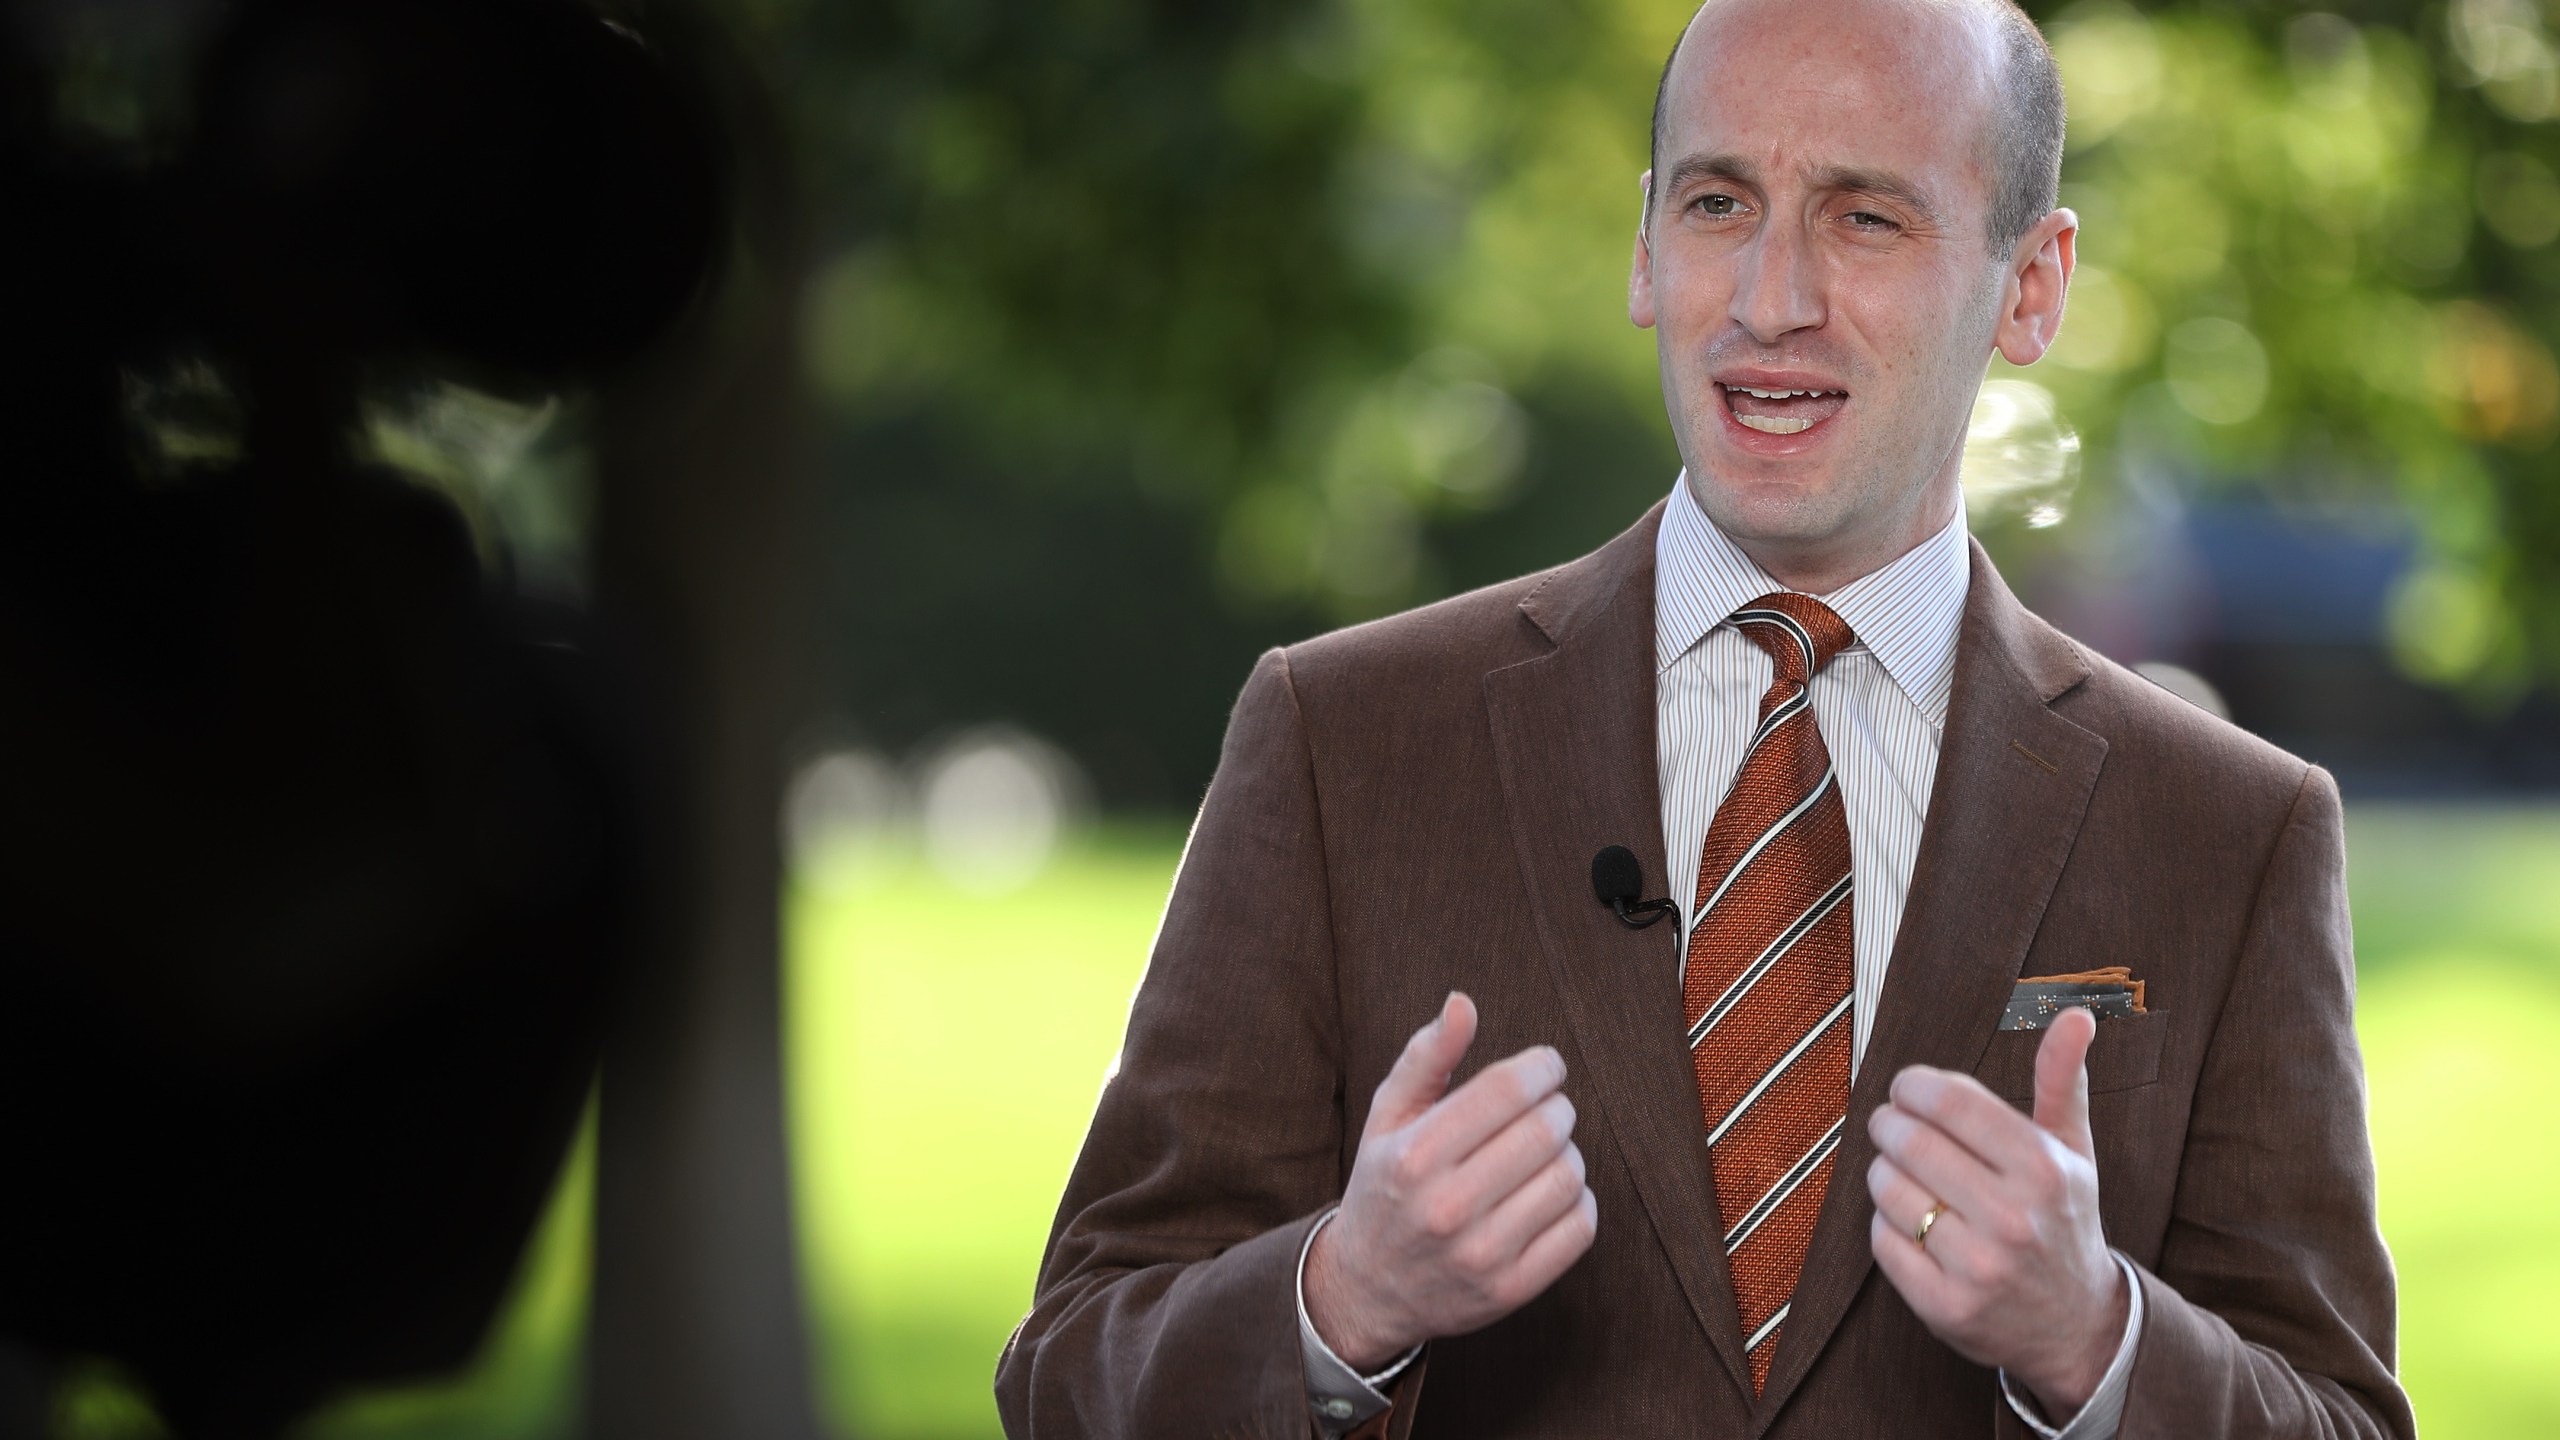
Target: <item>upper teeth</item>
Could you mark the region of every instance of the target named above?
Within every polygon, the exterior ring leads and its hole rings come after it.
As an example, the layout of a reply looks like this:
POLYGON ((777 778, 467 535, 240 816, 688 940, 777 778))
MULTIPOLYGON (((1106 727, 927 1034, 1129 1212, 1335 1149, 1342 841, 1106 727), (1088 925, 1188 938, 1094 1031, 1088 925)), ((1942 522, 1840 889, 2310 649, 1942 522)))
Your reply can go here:
POLYGON ((1766 400, 1778 400, 1802 396, 1814 396, 1835 393, 1826 391, 1810 390, 1769 390, 1743 386, 1728 386, 1728 390, 1733 390, 1766 400))

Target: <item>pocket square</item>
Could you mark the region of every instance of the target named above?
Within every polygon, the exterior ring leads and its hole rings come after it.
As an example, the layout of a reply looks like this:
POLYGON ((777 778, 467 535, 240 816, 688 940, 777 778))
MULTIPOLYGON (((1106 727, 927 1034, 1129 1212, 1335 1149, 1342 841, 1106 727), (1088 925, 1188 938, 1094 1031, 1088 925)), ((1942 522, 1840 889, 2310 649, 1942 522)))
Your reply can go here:
POLYGON ((2068 1008, 2087 1008, 2101 1021, 2147 1013, 2144 1001, 2145 982, 2131 978, 2129 967, 2119 966, 2069 974, 2023 978, 2016 982, 1998 1028, 2005 1031, 2036 1031, 2047 1027, 2053 1017, 2068 1008))

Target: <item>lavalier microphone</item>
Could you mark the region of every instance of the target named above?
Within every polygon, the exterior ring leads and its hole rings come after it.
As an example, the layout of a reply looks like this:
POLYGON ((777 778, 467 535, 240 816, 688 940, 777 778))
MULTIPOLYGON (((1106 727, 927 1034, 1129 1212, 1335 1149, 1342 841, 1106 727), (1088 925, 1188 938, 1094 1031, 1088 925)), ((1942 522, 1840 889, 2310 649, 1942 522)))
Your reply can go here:
POLYGON ((1591 878, 1594 891, 1602 902, 1611 906, 1619 920, 1631 928, 1644 928, 1677 911, 1676 903, 1670 898, 1637 900, 1644 887, 1640 860, 1632 850, 1622 845, 1610 845, 1597 852, 1592 861, 1591 878))

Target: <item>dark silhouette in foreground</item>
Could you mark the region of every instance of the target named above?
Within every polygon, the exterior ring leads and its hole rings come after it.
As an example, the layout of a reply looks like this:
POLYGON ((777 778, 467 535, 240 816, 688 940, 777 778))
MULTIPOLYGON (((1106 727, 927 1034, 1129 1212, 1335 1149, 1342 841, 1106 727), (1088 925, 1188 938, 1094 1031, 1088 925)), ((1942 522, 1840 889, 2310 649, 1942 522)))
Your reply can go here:
POLYGON ((697 304, 726 236, 726 160, 706 99, 664 50, 566 0, 264 0, 231 8, 198 54, 180 123, 152 145, 117 151, 64 128, 32 5, 7 7, 0 179, 17 251, 0 276, 0 844, 0 1346, 22 1371, 74 1353, 113 1356, 142 1380, 180 1436, 269 1436, 340 1387, 449 1370, 477 1344, 558 1170, 615 1007, 643 966, 642 902, 661 878, 669 745, 645 671, 576 610, 529 601, 490 573, 452 504, 364 455, 361 407, 443 379, 517 398, 576 391, 639 359, 697 304))

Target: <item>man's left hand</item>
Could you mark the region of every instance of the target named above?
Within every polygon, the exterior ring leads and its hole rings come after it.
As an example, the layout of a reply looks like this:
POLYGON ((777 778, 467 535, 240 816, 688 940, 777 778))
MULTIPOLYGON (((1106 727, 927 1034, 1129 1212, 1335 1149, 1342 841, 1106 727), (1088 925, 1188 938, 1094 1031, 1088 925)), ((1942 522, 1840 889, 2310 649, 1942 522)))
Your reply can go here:
POLYGON ((2084 1058, 2095 1031, 2095 1017, 2077 1008, 2056 1017, 2038 1048, 2032 1121, 1967 1075, 1916 1065, 1900 1072, 1867 1126, 1879 1152, 1867 1175, 1876 1208, 1870 1247, 1887 1276, 1931 1331, 1957 1352, 2027 1385, 2057 1423, 2075 1414, 2097 1389, 2122 1338, 2131 1299, 2102 1234, 2084 1058), (1933 1206, 1944 1206, 1921 1242, 1913 1237, 1933 1206))

